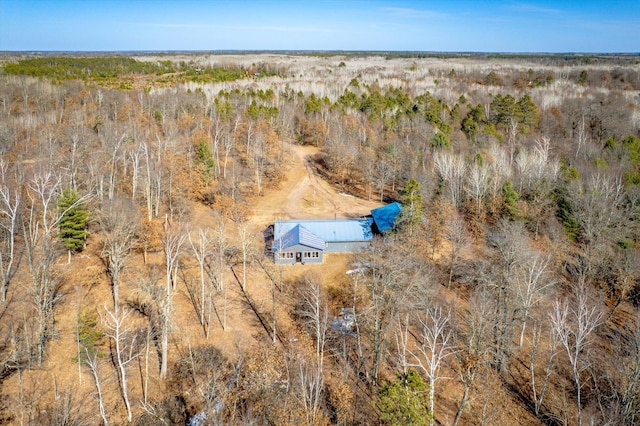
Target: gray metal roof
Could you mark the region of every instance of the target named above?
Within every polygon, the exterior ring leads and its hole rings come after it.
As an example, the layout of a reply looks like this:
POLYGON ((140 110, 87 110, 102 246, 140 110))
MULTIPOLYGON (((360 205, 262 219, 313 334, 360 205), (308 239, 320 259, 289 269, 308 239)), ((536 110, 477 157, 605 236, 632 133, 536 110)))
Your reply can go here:
POLYGON ((285 249, 299 244, 302 245, 320 250, 324 250, 326 245, 324 240, 303 226, 298 224, 292 228, 279 238, 276 238, 274 233, 274 240, 272 244, 272 251, 276 251, 285 249))
POLYGON ((340 242, 352 242, 369 241, 373 238, 370 218, 363 218, 361 219, 312 220, 298 220, 276 221, 274 224, 274 242, 276 241, 297 226, 304 228, 327 243, 340 242))

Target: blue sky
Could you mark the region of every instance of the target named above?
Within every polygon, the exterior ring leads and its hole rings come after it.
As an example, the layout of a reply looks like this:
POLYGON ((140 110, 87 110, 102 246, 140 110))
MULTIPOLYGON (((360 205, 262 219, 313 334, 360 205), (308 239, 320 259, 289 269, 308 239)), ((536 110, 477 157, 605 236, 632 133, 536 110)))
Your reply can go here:
POLYGON ((0 50, 56 51, 181 50, 381 50, 508 52, 640 52, 640 0, 604 1, 441 1, 289 0, 271 1, 249 0, 173 0, 0 0, 0 50))

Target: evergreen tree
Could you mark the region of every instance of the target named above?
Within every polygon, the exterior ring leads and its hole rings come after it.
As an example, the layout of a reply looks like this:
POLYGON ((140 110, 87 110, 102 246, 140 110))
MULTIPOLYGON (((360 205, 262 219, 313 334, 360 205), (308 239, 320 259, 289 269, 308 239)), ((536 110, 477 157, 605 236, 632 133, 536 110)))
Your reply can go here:
POLYGON ((201 139, 195 149, 195 163, 199 166, 201 173, 203 181, 206 185, 210 183, 215 165, 215 161, 212 150, 207 142, 201 139))
POLYGON ((517 202, 521 195, 515 190, 511 181, 507 181, 502 188, 502 193, 504 200, 505 213, 514 220, 520 216, 520 211, 517 205, 517 202))
POLYGON ((420 190, 420 186, 418 182, 415 178, 410 178, 401 191, 402 217, 403 225, 407 226, 410 232, 412 232, 414 227, 420 222, 422 215, 422 196, 420 190))
POLYGON ((442 132, 439 132, 434 135, 431 142, 431 145, 436 148, 449 148, 450 144, 450 142, 446 135, 442 132))
POLYGON ((82 207, 82 199, 75 189, 66 188, 58 200, 57 206, 61 218, 59 224, 59 236, 62 241, 65 248, 67 248, 70 256, 71 252, 80 252, 84 247, 88 233, 86 229, 88 221, 89 212, 82 207))
POLYGON ((386 382, 382 384, 378 391, 379 400, 375 403, 380 413, 380 418, 384 424, 393 425, 423 425, 428 424, 430 415, 427 405, 426 396, 428 387, 418 372, 414 370, 410 370, 405 374, 398 374, 396 380, 392 382, 386 382))

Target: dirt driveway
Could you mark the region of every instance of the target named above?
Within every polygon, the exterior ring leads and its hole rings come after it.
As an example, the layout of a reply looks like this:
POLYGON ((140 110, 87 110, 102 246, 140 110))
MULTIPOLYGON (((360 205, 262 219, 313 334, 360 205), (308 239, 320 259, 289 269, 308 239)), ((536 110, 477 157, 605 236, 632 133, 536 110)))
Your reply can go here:
POLYGON ((319 150, 315 147, 292 145, 288 144, 289 156, 287 167, 286 176, 278 190, 265 191, 265 195, 254 199, 252 222, 260 226, 266 226, 276 219, 325 219, 357 217, 369 214, 371 209, 381 206, 381 203, 362 199, 340 192, 317 174, 311 165, 310 160, 319 150))

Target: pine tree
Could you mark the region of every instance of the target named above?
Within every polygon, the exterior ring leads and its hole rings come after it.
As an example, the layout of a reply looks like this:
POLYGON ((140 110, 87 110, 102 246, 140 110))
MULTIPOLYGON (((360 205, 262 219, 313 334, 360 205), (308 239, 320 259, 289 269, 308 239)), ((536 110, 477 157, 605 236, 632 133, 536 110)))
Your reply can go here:
POLYGON ((211 148, 207 142, 201 139, 195 149, 195 163, 199 166, 201 173, 202 179, 205 184, 209 184, 213 175, 213 171, 215 166, 215 160, 211 148))
POLYGON ((428 409, 426 397, 428 390, 428 386, 419 374, 414 370, 410 370, 405 374, 398 374, 395 381, 391 382, 384 382, 378 390, 378 394, 379 398, 375 404, 380 413, 380 418, 385 424, 392 425, 423 425, 428 424, 431 414, 428 409))
POLYGON ((64 246, 68 250, 69 258, 72 252, 80 252, 84 247, 88 233, 86 229, 88 221, 89 212, 82 207, 82 199, 75 189, 66 188, 58 200, 57 206, 61 218, 59 224, 59 236, 64 246))
POLYGON ((517 202, 521 195, 515 190, 511 181, 507 181, 502 188, 502 192, 504 200, 504 206, 506 214, 513 219, 520 217, 520 211, 517 202))
POLYGON ((409 232, 412 232, 414 227, 421 221, 422 215, 422 196, 420 190, 420 186, 418 182, 415 178, 410 178, 401 191, 401 203, 403 208, 402 217, 403 225, 409 229, 409 232))

